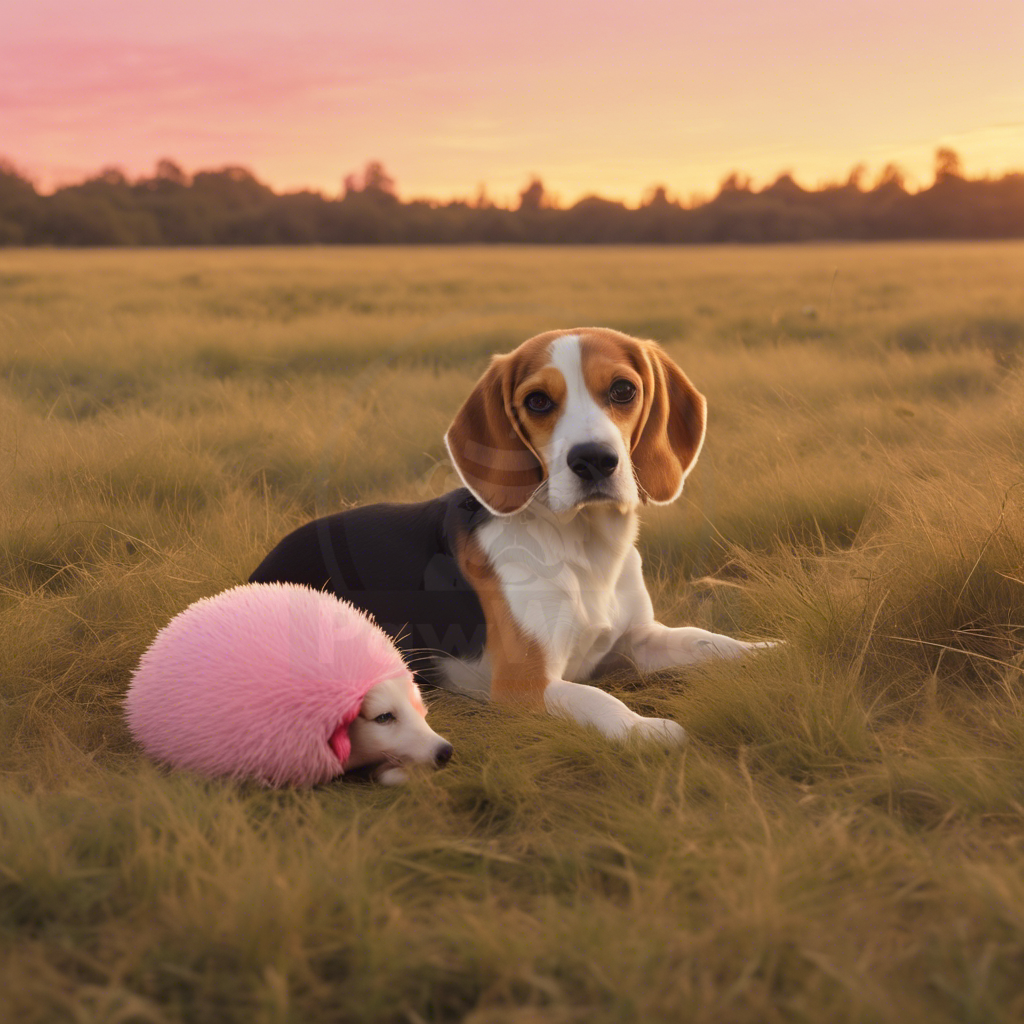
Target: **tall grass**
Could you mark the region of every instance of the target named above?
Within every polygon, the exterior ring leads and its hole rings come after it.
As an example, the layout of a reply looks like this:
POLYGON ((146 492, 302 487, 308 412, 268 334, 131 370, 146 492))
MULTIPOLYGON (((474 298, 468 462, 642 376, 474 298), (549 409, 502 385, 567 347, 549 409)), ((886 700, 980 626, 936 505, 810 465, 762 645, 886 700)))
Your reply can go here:
POLYGON ((1024 1013, 1024 375, 1024 245, 675 249, 473 249, 3 253, 0 281, 0 1018, 21 1021, 901 1021, 1018 1021, 1024 1013), (479 706, 440 692, 430 695, 432 724, 457 747, 451 767, 394 792, 346 781, 310 792, 270 792, 153 767, 129 741, 119 704, 134 664, 159 627, 191 601, 242 580, 281 535, 310 516, 375 498, 420 499, 455 485, 440 435, 489 355, 545 328, 603 323, 661 339, 710 399, 709 441, 680 503, 647 513, 640 547, 662 619, 788 642, 758 659, 642 678, 623 672, 607 685, 637 710, 677 718, 692 735, 686 753, 612 747, 572 724, 479 706))

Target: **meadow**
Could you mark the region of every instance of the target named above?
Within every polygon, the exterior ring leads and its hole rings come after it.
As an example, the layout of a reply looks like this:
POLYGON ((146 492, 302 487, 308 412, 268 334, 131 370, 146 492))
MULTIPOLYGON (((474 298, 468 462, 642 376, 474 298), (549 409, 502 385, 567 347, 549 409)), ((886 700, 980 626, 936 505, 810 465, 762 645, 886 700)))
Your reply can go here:
POLYGON ((338 248, 112 251, 0 250, 0 1019, 21 1022, 523 1022, 1020 1021, 1024 1003, 1024 243, 968 243, 722 248, 338 248), (155 767, 130 741, 119 704, 137 660, 158 629, 190 602, 244 580, 279 537, 310 517, 374 499, 418 500, 456 486, 441 435, 489 357, 542 330, 590 323, 660 340, 709 399, 708 441, 679 503, 645 512, 640 544, 659 617, 787 644, 748 661, 644 677, 622 672, 606 685, 639 712, 678 719, 692 739, 684 752, 608 744, 579 726, 430 691, 430 723, 456 746, 452 765, 393 791, 346 780, 312 791, 268 791, 155 767))

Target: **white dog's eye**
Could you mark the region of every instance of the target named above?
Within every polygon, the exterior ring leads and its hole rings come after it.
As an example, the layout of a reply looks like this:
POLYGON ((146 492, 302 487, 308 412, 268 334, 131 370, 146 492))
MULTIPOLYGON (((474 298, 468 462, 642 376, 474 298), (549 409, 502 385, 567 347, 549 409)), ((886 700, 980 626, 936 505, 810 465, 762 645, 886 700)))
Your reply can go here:
POLYGON ((629 403, 635 396, 637 392, 636 386, 631 382, 625 379, 619 379, 613 382, 609 390, 609 396, 612 401, 621 404, 629 403))
POLYGON ((390 712, 385 712, 375 717, 374 721, 379 724, 383 724, 394 720, 395 718, 394 714, 390 712))

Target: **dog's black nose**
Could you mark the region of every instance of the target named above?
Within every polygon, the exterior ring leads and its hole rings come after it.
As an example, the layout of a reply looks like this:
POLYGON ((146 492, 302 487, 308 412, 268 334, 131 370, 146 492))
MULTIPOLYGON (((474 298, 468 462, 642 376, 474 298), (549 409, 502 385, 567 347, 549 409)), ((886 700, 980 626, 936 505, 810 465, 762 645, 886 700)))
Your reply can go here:
POLYGON ((582 479, 592 481, 609 477, 617 468, 619 461, 618 455, 610 445, 599 443, 586 443, 573 446, 568 453, 567 462, 573 473, 582 479))
POLYGON ((444 767, 450 760, 453 752, 453 748, 451 744, 446 742, 437 748, 435 752, 434 760, 437 767, 444 767))

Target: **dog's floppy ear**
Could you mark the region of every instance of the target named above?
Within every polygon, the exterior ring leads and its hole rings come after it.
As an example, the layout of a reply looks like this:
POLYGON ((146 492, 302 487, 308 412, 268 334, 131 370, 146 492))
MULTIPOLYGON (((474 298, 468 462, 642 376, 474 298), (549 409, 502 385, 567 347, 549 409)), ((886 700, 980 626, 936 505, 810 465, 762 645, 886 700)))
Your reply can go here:
POLYGON ((631 458, 643 501, 655 504, 667 504, 679 497, 685 478, 696 461, 704 439, 706 419, 706 401, 676 364, 654 342, 641 343, 644 357, 644 412, 633 438, 631 458))
POLYGON ((520 430, 512 404, 511 356, 495 356, 487 370, 456 415, 445 437, 445 443, 458 473, 466 487, 493 513, 507 515, 518 511, 525 506, 545 477, 542 463, 520 430))

